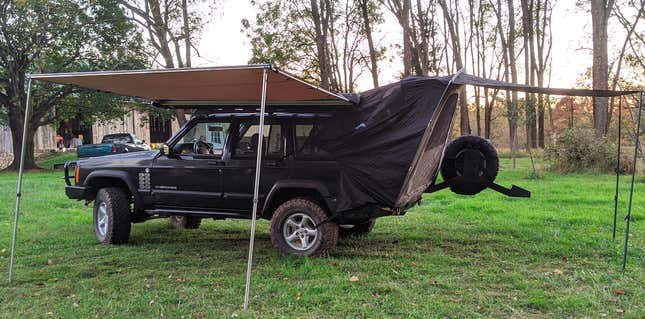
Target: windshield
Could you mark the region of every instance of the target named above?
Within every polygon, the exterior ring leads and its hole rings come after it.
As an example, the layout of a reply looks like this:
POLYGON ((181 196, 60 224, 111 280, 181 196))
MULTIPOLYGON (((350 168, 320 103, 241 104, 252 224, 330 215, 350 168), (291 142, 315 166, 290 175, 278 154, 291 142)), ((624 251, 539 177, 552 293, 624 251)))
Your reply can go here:
POLYGON ((102 143, 105 144, 120 144, 133 143, 132 137, 128 134, 116 134, 114 135, 107 135, 103 137, 102 143))
POLYGON ((198 123, 194 126, 180 139, 176 145, 180 148, 176 150, 181 154, 190 154, 195 152, 195 143, 202 142, 201 147, 204 147, 208 149, 206 153, 221 157, 227 137, 229 133, 230 123, 226 122, 209 122, 211 121, 198 123))

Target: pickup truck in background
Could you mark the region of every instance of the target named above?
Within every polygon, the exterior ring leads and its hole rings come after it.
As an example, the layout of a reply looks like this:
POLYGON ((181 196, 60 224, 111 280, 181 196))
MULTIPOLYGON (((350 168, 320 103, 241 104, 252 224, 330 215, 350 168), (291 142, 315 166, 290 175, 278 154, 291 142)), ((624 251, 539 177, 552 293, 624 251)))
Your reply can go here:
POLYGON ((100 144, 96 144, 80 145, 77 149, 77 154, 79 158, 85 158, 102 156, 116 154, 150 150, 150 147, 143 141, 131 134, 127 133, 121 133, 119 134, 110 134, 104 136, 100 144))

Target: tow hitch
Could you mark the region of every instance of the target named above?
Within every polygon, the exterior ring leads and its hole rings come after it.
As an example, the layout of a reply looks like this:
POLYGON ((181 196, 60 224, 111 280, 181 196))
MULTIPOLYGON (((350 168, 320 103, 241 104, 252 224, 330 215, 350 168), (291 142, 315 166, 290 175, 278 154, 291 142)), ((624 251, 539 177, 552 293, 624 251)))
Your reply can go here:
MULTIPOLYGON (((476 188, 489 188, 510 197, 523 197, 527 198, 531 196, 531 192, 516 185, 512 185, 510 189, 484 178, 467 178, 463 176, 459 176, 443 182, 430 186, 426 191, 426 193, 432 193, 443 189, 452 187, 456 185, 473 184, 480 186, 476 188)), ((473 193, 468 195, 474 195, 473 193)))

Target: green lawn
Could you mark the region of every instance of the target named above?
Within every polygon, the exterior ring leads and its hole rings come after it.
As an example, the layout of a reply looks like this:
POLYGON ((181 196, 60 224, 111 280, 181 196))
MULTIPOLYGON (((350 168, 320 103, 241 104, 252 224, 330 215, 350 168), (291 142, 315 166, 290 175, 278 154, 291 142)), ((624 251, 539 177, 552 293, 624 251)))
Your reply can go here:
MULTIPOLYGON (((259 222, 256 245, 251 311, 245 314, 241 309, 247 251, 249 221, 206 221, 200 230, 175 231, 168 229, 165 219, 134 225, 130 244, 117 247, 97 244, 92 233, 90 209, 81 203, 65 199, 60 171, 26 174, 15 280, 11 286, 6 282, 16 174, 0 174, 0 271, 0 318, 32 317, 167 318, 263 317, 331 318, 523 317, 616 317, 645 318, 645 200, 643 179, 636 186, 629 264, 625 273, 620 272, 624 220, 619 220, 619 240, 611 241, 614 177, 585 175, 561 176, 546 174, 541 180, 526 179, 528 159, 521 159, 519 170, 510 170, 506 160, 498 181, 508 185, 515 183, 532 190, 532 199, 511 199, 488 190, 474 197, 458 196, 446 191, 425 196, 423 206, 414 208, 405 216, 379 219, 374 232, 365 238, 340 242, 332 256, 312 259, 279 257, 270 244, 267 221, 259 222)), ((620 217, 624 216, 628 196, 622 196, 620 217)), ((622 193, 626 195, 629 179, 623 178, 622 193)))

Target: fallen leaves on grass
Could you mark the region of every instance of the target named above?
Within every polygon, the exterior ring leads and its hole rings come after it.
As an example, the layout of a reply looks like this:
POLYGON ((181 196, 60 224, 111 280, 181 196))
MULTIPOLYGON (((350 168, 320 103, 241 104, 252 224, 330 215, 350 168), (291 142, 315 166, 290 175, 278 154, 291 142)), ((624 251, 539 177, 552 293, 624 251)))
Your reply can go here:
POLYGON ((430 280, 428 284, 431 286, 436 286, 438 285, 438 281, 434 280, 430 280))
POLYGON ((553 273, 557 275, 563 275, 563 271, 559 269, 554 269, 553 273))
POLYGON ((202 312, 197 312, 193 314, 193 317, 198 318, 204 318, 205 316, 206 315, 202 312))
POLYGON ((349 281, 352 282, 358 282, 360 280, 358 276, 354 275, 350 277, 349 281))
POLYGON ((624 309, 615 309, 615 312, 622 315, 625 312, 624 309))
POLYGON ((616 288, 615 291, 615 295, 618 296, 623 295, 624 293, 622 289, 620 288, 616 288))

